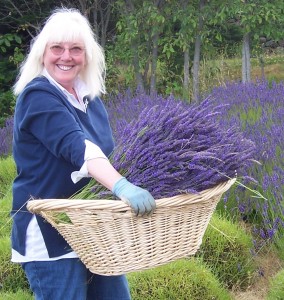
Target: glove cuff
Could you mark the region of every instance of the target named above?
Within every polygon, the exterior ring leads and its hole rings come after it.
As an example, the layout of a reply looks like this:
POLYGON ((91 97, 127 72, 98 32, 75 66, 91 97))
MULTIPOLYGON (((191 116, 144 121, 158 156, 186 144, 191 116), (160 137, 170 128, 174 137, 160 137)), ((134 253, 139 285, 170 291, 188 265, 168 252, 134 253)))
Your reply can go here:
POLYGON ((124 177, 121 178, 117 181, 115 183, 112 189, 112 193, 117 196, 119 197, 120 192, 123 187, 127 184, 129 183, 127 179, 124 177))

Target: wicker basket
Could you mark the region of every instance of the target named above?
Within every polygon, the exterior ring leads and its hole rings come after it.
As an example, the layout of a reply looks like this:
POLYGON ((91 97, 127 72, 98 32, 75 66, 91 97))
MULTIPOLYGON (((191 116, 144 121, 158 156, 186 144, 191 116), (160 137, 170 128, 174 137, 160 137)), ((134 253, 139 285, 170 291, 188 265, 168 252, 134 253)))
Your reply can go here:
POLYGON ((157 209, 151 216, 143 217, 135 217, 128 206, 121 201, 107 200, 80 200, 58 199, 34 200, 28 202, 28 209, 32 212, 42 216, 63 236, 91 272, 103 275, 117 275, 140 270, 147 269, 173 261, 177 259, 195 254, 201 244, 204 233, 214 210, 223 193, 228 190, 235 180, 231 180, 196 194, 184 194, 169 198, 156 199, 157 209), (66 213, 71 222, 58 222, 58 213, 66 213))

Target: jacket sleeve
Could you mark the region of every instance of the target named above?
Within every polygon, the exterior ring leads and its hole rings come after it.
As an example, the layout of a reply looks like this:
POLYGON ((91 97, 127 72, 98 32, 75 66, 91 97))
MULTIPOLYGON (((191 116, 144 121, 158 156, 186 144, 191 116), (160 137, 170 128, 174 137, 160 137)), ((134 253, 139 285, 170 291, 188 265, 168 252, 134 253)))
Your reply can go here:
POLYGON ((85 135, 72 113, 72 108, 68 107, 68 103, 64 104, 63 98, 58 97, 55 93, 43 90, 43 91, 32 90, 32 91, 25 93, 17 103, 15 115, 19 128, 26 136, 26 138, 35 139, 44 145, 45 148, 58 158, 61 158, 72 163, 75 167, 80 167, 84 164, 85 142, 85 135))

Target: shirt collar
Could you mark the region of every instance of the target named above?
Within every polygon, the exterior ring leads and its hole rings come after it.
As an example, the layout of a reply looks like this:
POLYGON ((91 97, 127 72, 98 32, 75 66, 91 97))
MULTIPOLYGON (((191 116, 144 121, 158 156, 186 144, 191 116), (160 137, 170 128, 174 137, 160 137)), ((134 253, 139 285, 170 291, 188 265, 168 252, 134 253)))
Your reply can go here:
MULTIPOLYGON (((79 98, 82 99, 89 96, 90 92, 89 92, 85 83, 78 77, 77 77, 74 83, 74 87, 79 98)), ((45 68, 44 68, 41 74, 42 75, 46 77, 49 81, 52 84, 60 90, 67 96, 68 96, 72 95, 62 86, 56 81, 55 81, 45 68)))

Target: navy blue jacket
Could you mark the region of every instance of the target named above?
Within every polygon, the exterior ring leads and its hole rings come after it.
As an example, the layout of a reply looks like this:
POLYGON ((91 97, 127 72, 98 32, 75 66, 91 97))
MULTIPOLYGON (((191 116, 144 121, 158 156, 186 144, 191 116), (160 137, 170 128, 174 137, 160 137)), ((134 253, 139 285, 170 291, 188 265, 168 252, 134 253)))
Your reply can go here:
MULTIPOLYGON (((33 215, 26 210, 26 202, 32 197, 36 199, 59 198, 68 198, 88 183, 89 179, 83 179, 76 184, 73 183, 70 176, 73 171, 78 171, 84 163, 85 139, 89 140, 99 146, 107 157, 113 150, 114 144, 107 113, 104 106, 99 98, 90 101, 86 113, 71 105, 64 94, 43 77, 39 77, 30 82, 24 90, 18 97, 15 110, 14 125, 13 155, 17 168, 17 175, 13 184, 13 199, 12 214, 13 218, 12 237, 12 248, 24 256, 25 250, 26 229, 33 215)), ((37 221, 42 232, 49 256, 54 257, 59 256, 71 251, 70 247, 52 226, 37 215, 37 221)))

